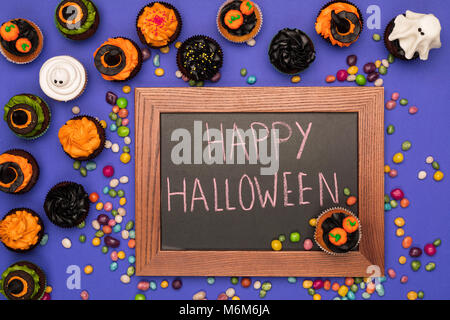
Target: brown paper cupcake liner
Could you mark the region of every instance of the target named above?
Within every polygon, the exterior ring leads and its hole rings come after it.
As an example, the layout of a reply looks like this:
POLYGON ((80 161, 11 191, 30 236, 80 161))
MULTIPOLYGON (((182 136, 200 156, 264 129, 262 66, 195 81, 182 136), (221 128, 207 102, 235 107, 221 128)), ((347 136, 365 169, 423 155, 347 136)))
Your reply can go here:
POLYGON ((261 10, 259 6, 254 1, 253 3, 256 8, 255 13, 257 20, 257 24, 253 30, 249 34, 242 36, 236 36, 229 33, 222 25, 220 19, 220 15, 223 8, 229 3, 234 0, 228 0, 223 3, 220 7, 217 13, 216 20, 217 29, 222 36, 226 39, 232 42, 237 43, 243 43, 255 38, 260 31, 263 24, 263 15, 261 10))
POLYGON ((79 115, 69 119, 72 120, 76 120, 84 118, 88 118, 91 121, 95 123, 100 139, 100 146, 90 155, 86 157, 81 157, 75 158, 71 156, 66 152, 65 151, 62 145, 61 146, 63 150, 71 159, 79 161, 88 161, 93 159, 97 157, 103 151, 106 140, 106 134, 105 130, 97 119, 91 116, 87 115, 79 115))
POLYGON ((16 208, 11 210, 4 216, 2 220, 4 220, 6 217, 15 213, 18 211, 25 211, 29 213, 33 216, 38 218, 38 223, 41 227, 41 229, 38 234, 38 238, 36 243, 28 248, 23 250, 15 249, 8 247, 4 242, 3 244, 7 249, 13 252, 20 253, 25 253, 29 252, 35 248, 37 246, 38 246, 41 241, 44 234, 44 225, 43 221, 39 215, 34 211, 28 208, 16 208))
POLYGON ((31 178, 27 186, 23 189, 17 192, 11 193, 9 194, 13 194, 17 195, 20 194, 24 194, 30 191, 35 185, 36 184, 40 174, 40 171, 39 166, 36 160, 33 155, 26 151, 21 149, 10 149, 10 150, 3 152, 10 154, 23 157, 27 159, 32 166, 33 168, 33 173, 31 178))
POLYGON ((348 254, 351 250, 347 252, 343 253, 338 253, 334 252, 327 248, 327 246, 323 243, 323 239, 318 239, 318 230, 321 226, 320 220, 325 216, 335 211, 344 212, 354 217, 358 222, 358 227, 359 237, 357 242, 353 248, 352 249, 358 246, 360 242, 362 235, 361 224, 359 219, 354 213, 349 210, 342 207, 333 207, 322 211, 322 212, 317 218, 317 223, 314 234, 314 238, 315 242, 319 247, 321 250, 330 255, 339 256, 344 256, 348 254))
POLYGON ((17 19, 12 19, 10 20, 15 20, 19 19, 23 20, 27 22, 37 30, 39 40, 39 44, 37 49, 31 54, 30 55, 21 57, 11 54, 0 45, 0 52, 9 62, 21 65, 30 63, 37 59, 40 54, 42 51, 44 42, 44 38, 43 34, 41 30, 36 24, 29 20, 21 18, 15 18, 17 19))
POLYGON ((39 300, 44 296, 45 290, 47 286, 47 279, 45 273, 36 265, 28 261, 20 261, 8 266, 11 267, 15 265, 24 266, 25 266, 35 271, 36 273, 39 277, 39 284, 40 288, 36 294, 32 299, 33 300, 39 300))
POLYGON ((142 43, 147 46, 154 49, 159 49, 168 46, 174 42, 179 36, 181 32, 182 26, 182 21, 181 16, 178 10, 171 4, 166 2, 160 1, 155 1, 150 3, 149 3, 142 8, 137 15, 135 25, 136 23, 136 30, 139 38, 142 43), (147 43, 145 37, 138 26, 138 20, 141 14, 142 14, 146 7, 150 7, 154 5, 155 3, 159 3, 167 7, 168 8, 173 10, 178 21, 178 25, 174 33, 169 39, 168 43, 165 45, 161 46, 157 46, 151 45, 147 43))

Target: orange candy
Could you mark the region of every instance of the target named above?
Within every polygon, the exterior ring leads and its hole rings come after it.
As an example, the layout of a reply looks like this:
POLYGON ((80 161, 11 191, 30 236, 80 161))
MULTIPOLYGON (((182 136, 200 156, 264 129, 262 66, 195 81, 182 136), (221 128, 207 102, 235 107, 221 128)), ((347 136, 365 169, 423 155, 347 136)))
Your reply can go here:
POLYGON ((328 235, 329 241, 336 246, 340 246, 346 243, 347 241, 347 234, 345 230, 341 228, 335 228, 331 230, 328 235))
POLYGON ((95 192, 94 192, 89 195, 89 199, 91 203, 96 203, 99 199, 99 195, 95 192))
POLYGON ((102 231, 106 234, 110 234, 112 233, 112 229, 109 225, 105 225, 102 227, 102 231))
POLYGON ((404 208, 408 207, 410 203, 408 199, 407 198, 403 198, 400 202, 400 206, 403 208, 404 208))
POLYGON ((135 239, 130 239, 128 242, 128 247, 132 249, 136 247, 135 246, 136 244, 135 239))
POLYGON ((328 291, 329 289, 330 291, 331 286, 331 282, 329 280, 325 280, 324 283, 324 290, 328 291))
POLYGON ((129 112, 128 111, 127 109, 121 109, 118 111, 118 115, 120 118, 124 118, 128 117, 129 112))
POLYGON ((336 81, 336 77, 332 75, 328 75, 325 80, 327 83, 331 83, 336 81))
POLYGON ((240 11, 245 15, 251 15, 254 11, 254 3, 251 1, 247 1, 243 0, 240 6, 240 11))
POLYGON ((402 247, 406 249, 410 247, 412 244, 412 238, 410 236, 406 236, 402 241, 402 247))
POLYGON ((354 279, 350 277, 346 277, 345 280, 345 284, 346 286, 350 286, 354 283, 354 279))
POLYGON ((240 11, 236 10, 231 10, 227 12, 224 18, 224 21, 227 26, 231 29, 237 29, 242 26, 242 25, 244 21, 243 15, 240 11))
POLYGON ((336 292, 338 291, 340 287, 339 283, 335 282, 334 282, 331 288, 332 290, 336 292))
POLYGON ((118 106, 114 106, 112 109, 113 112, 117 114, 119 112, 120 108, 118 106))
POLYGON ((241 286, 245 288, 249 287, 251 284, 251 279, 247 277, 245 277, 241 279, 241 286))
POLYGON ((352 206, 353 205, 357 202, 357 198, 355 196, 351 196, 349 197, 348 197, 346 202, 348 206, 352 206))
POLYGON ((27 53, 31 50, 32 46, 32 45, 29 39, 25 38, 21 38, 16 41, 16 48, 19 52, 23 53, 27 53))
POLYGON ((358 221, 355 217, 351 216, 347 216, 343 221, 343 226, 344 230, 348 233, 352 233, 358 230, 359 225, 358 221))

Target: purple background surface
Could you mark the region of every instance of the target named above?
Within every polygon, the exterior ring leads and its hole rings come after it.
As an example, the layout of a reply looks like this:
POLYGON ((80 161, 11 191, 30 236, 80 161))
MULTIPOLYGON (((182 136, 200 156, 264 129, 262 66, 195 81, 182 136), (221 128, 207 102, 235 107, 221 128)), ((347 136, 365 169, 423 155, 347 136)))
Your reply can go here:
MULTIPOLYGON (((257 86, 291 86, 289 77, 279 74, 269 63, 267 49, 271 39, 280 28, 294 27, 304 30, 316 45, 317 59, 302 75, 301 86, 324 86, 326 76, 346 67, 345 59, 348 54, 358 54, 360 68, 367 62, 388 57, 383 43, 372 41, 372 33, 382 33, 388 20, 408 9, 423 13, 433 13, 440 19, 442 26, 441 40, 443 44, 441 49, 431 51, 429 61, 395 62, 388 70, 384 83, 386 97, 397 91, 420 109, 416 115, 408 115, 408 108, 399 105, 393 110, 385 112, 385 125, 393 124, 396 129, 394 134, 386 137, 385 147, 386 163, 399 170, 399 176, 393 179, 386 176, 386 192, 396 187, 402 188, 412 204, 407 209, 397 208, 385 214, 386 268, 395 268, 398 277, 384 283, 386 291, 384 299, 405 299, 409 290, 424 290, 426 299, 450 299, 450 277, 447 271, 450 262, 449 243, 449 177, 438 183, 432 179, 433 169, 425 163, 425 157, 432 154, 439 163, 444 173, 449 173, 450 113, 448 103, 450 99, 449 26, 450 13, 444 1, 414 1, 408 0, 395 1, 355 0, 367 20, 366 8, 374 3, 381 7, 381 30, 369 30, 366 24, 360 40, 349 48, 332 47, 317 35, 314 28, 316 14, 325 1, 259 0, 264 16, 264 23, 255 47, 231 44, 217 33, 215 17, 222 0, 169 0, 180 10, 183 20, 183 28, 179 40, 198 34, 206 34, 218 40, 224 50, 225 58, 221 81, 214 86, 248 86, 238 72, 244 67, 258 79, 257 86), (406 219, 405 232, 413 237, 415 244, 421 247, 439 237, 443 243, 434 257, 421 256, 422 268, 413 273, 408 263, 401 266, 397 260, 400 255, 409 255, 401 246, 401 238, 396 237, 394 220, 398 215, 406 219), (405 161, 400 165, 392 165, 392 155, 401 150, 401 143, 405 140, 412 141, 412 148, 405 153, 405 161), (424 265, 429 261, 435 261, 438 267, 432 272, 425 272, 424 265), (428 176, 424 181, 417 180, 417 171, 427 170, 428 176), (400 284, 399 277, 404 274, 409 276, 408 284, 400 284)), ((21 0, 7 3, 0 12, 0 22, 19 17, 30 19, 39 25, 45 36, 44 48, 40 57, 30 65, 18 66, 0 58, 0 103, 5 104, 13 95, 25 92, 40 95, 48 102, 52 110, 52 123, 48 132, 36 141, 28 142, 14 136, 4 121, 0 121, 0 152, 12 148, 22 148, 31 152, 40 164, 41 176, 35 188, 29 194, 17 196, 0 193, 0 212, 5 213, 14 207, 25 206, 34 209, 43 217, 49 241, 45 247, 39 246, 29 254, 19 255, 0 247, 0 271, 22 258, 36 263, 46 271, 49 283, 53 288, 52 299, 79 299, 81 290, 88 290, 91 299, 133 299, 137 292, 136 285, 140 279, 157 281, 158 290, 145 292, 148 299, 190 299, 195 292, 206 289, 208 299, 214 299, 232 285, 229 278, 217 278, 214 285, 208 285, 205 277, 184 277, 182 290, 161 289, 159 285, 163 278, 155 277, 133 277, 129 285, 122 284, 119 279, 129 265, 126 260, 120 261, 118 271, 109 272, 110 256, 101 254, 100 247, 93 247, 90 243, 95 234, 90 223, 98 214, 93 205, 85 229, 66 230, 57 228, 49 222, 42 209, 44 199, 48 190, 59 181, 70 180, 84 184, 88 192, 100 192, 110 181, 102 176, 101 167, 111 163, 116 169, 116 176, 129 175, 130 183, 123 188, 128 199, 125 221, 134 220, 134 163, 123 165, 119 160, 119 155, 106 149, 96 160, 98 167, 85 178, 72 168, 72 161, 62 152, 57 136, 58 129, 72 116, 71 108, 77 104, 83 113, 99 117, 110 123, 108 117, 111 107, 105 103, 105 92, 111 90, 130 99, 130 119, 134 119, 133 108, 133 94, 121 94, 122 84, 114 84, 103 80, 95 69, 92 54, 110 36, 125 36, 138 41, 134 25, 137 12, 147 1, 96 0, 96 4, 101 14, 101 21, 97 34, 84 42, 70 42, 59 33, 53 23, 54 10, 59 0, 45 1, 21 0), (88 70, 89 80, 85 93, 75 101, 62 103, 47 98, 39 87, 38 76, 41 65, 52 56, 69 54, 81 61, 88 70), (82 274, 80 290, 69 290, 66 286, 66 268, 73 264, 83 267, 88 264, 94 265, 94 273, 89 275, 82 274), (66 237, 72 240, 72 248, 68 250, 61 247, 61 240, 66 237), (88 238, 85 244, 79 243, 78 238, 83 232, 88 238)), ((169 54, 161 54, 161 66, 167 71, 164 77, 156 78, 151 60, 145 63, 139 75, 127 84, 133 87, 187 86, 173 75, 177 69, 175 61, 176 49, 172 46, 169 54)), ((295 284, 289 284, 285 278, 256 278, 252 280, 270 280, 273 286, 266 299, 312 299, 301 286, 301 279, 295 284)), ((258 292, 252 288, 244 289, 237 284, 235 293, 242 299, 258 299, 258 292)), ((108 131, 107 138, 123 147, 123 139, 108 131)), ((320 290, 322 297, 327 300, 335 296, 335 292, 320 290)), ((133 253, 122 240, 121 248, 129 255, 133 253)), ((355 85, 347 83, 335 83, 331 86, 355 85)), ((108 201, 109 197, 101 196, 101 200, 108 201)), ((134 133, 134 125, 132 120, 130 128, 134 133)), ((380 299, 375 293, 371 299, 380 299)), ((355 295, 360 299, 362 290, 355 295)), ((342 283, 344 279, 332 279, 342 283)))

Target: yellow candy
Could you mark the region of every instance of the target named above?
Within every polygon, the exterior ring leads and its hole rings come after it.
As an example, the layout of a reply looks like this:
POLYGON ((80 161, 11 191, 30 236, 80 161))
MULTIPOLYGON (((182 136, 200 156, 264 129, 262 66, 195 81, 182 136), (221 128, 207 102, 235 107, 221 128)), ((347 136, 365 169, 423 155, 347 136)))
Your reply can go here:
POLYGON ((117 253, 117 257, 122 260, 125 259, 126 256, 124 251, 120 251, 117 253))
POLYGON ((239 300, 241 299, 237 296, 233 296, 232 299, 233 300, 239 300))
POLYGON ((313 285, 313 281, 309 280, 304 280, 302 284, 303 288, 308 289, 312 287, 313 285))
POLYGON ((169 46, 164 47, 160 48, 160 52, 166 54, 164 53, 168 53, 170 50, 169 46))
POLYGON ((129 163, 131 159, 131 157, 129 153, 123 153, 122 155, 121 153, 120 160, 121 162, 125 164, 129 163))
POLYGON ((155 75, 159 77, 163 76, 165 72, 164 69, 160 68, 156 68, 158 69, 155 69, 155 75))
POLYGON ((409 291, 407 294, 408 301, 409 300, 416 300, 418 296, 418 294, 414 291, 409 291))
POLYGON ((105 129, 107 126, 107 125, 106 121, 102 120, 101 119, 100 124, 102 127, 103 128, 105 129))
POLYGON ((299 76, 294 76, 291 78, 291 82, 293 83, 297 83, 301 81, 301 77, 299 76))
POLYGON ((384 171, 385 173, 389 173, 391 170, 390 166, 389 165, 385 165, 384 167, 384 171))
POLYGON ((93 237, 92 244, 94 246, 99 246, 101 243, 101 239, 97 237, 95 237, 94 239, 93 237))
POLYGON ((123 92, 127 94, 131 92, 131 87, 127 85, 123 87, 122 90, 123 92))
POLYGON ((404 229, 400 228, 399 227, 396 231, 396 236, 398 237, 402 237, 405 233, 404 229))
POLYGON ((398 217, 394 220, 394 224, 398 227, 403 227, 405 225, 405 221, 402 217, 398 217))
POLYGON ((438 171, 435 172, 433 176, 434 180, 437 181, 441 181, 443 179, 444 175, 444 173, 443 172, 438 170, 438 171))
POLYGON ((168 281, 164 280, 165 281, 162 281, 160 285, 162 289, 163 288, 167 288, 169 284, 168 281))
POLYGON ((309 220, 309 225, 312 227, 316 227, 317 223, 317 219, 315 218, 313 218, 309 220))
POLYGON ((278 240, 274 240, 271 242, 271 246, 274 251, 280 251, 282 248, 282 243, 278 240))
POLYGON ((400 256, 398 260, 401 265, 402 263, 402 265, 406 263, 406 257, 404 256, 400 256))
POLYGON ((47 293, 51 293, 53 290, 51 286, 47 286, 45 289, 46 294, 47 293))
POLYGON ((178 48, 177 49, 181 47, 182 43, 183 42, 177 41, 179 42, 176 42, 174 46, 176 47, 174 48, 178 48))
POLYGON ((350 66, 347 70, 348 74, 353 75, 357 74, 358 70, 358 67, 356 66, 350 66))
POLYGON ((347 295, 348 291, 348 287, 344 285, 342 285, 338 290, 338 294, 343 297, 347 295))
POLYGON ((84 269, 85 274, 91 274, 93 271, 93 267, 91 265, 87 265, 84 269))
POLYGON ((399 163, 403 162, 404 158, 403 154, 399 152, 399 153, 394 154, 393 158, 393 162, 395 163, 399 163))
POLYGON ((382 62, 380 60, 376 60, 375 63, 376 68, 379 68, 381 66, 382 62))
POLYGON ((319 294, 314 294, 313 296, 313 300, 321 300, 321 295, 319 294))
POLYGON ((102 202, 98 202, 96 205, 96 210, 100 211, 101 210, 103 209, 103 203, 102 202))
POLYGON ((120 206, 124 206, 127 202, 126 198, 122 197, 123 198, 120 198, 119 202, 120 206))

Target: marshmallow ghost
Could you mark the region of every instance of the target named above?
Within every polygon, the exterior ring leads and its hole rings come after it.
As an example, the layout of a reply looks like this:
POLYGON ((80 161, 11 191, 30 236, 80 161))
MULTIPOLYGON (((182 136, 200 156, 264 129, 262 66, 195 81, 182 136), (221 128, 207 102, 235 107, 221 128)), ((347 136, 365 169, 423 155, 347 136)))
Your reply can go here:
POLYGON ((399 45, 405 52, 405 57, 411 60, 417 51, 421 60, 428 60, 429 51, 432 49, 441 47, 440 35, 441 27, 439 20, 432 14, 423 14, 417 13, 407 10, 405 14, 401 14, 396 17, 394 21, 395 25, 391 33, 388 37, 389 41, 399 40, 399 45))

